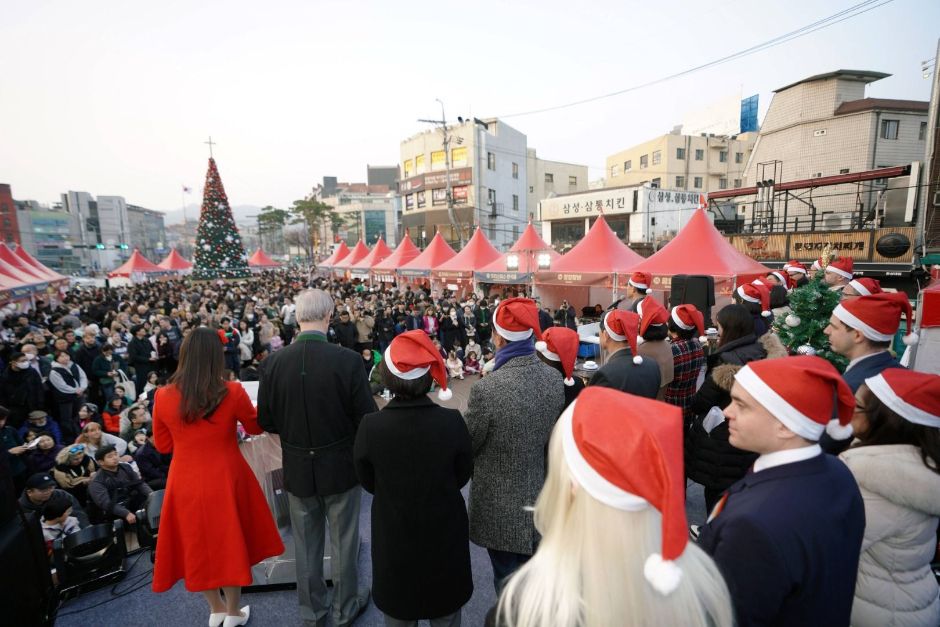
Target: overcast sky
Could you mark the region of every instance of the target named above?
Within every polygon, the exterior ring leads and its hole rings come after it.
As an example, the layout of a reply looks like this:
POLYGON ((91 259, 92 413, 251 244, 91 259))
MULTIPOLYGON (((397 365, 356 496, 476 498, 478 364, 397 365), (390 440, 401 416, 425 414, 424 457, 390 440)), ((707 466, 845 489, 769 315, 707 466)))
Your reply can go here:
MULTIPOLYGON (((439 116, 438 97, 446 103, 448 115, 500 116, 583 99, 639 84, 748 48, 852 6, 859 0, 658 0, 654 2, 525 0, 461 2, 284 0, 266 3, 226 1, 86 2, 5 2, 0 25, 0 182, 12 184, 14 198, 54 202, 67 189, 122 196, 132 203, 169 212, 180 208, 183 183, 201 191, 208 156, 207 135, 216 140, 215 154, 231 203, 284 206, 303 196, 326 174, 350 181, 364 181, 366 164, 397 164, 401 140, 425 128, 415 119, 439 116)), ((863 15, 757 54, 650 88, 555 112, 506 118, 543 157, 590 165, 592 179, 602 176, 605 156, 668 131, 688 112, 733 93, 760 94, 762 117, 774 89, 813 74, 844 68, 881 71, 894 75, 870 86, 869 96, 928 100, 930 81, 922 78, 921 61, 934 58, 940 29, 940 1, 894 0, 863 15)))

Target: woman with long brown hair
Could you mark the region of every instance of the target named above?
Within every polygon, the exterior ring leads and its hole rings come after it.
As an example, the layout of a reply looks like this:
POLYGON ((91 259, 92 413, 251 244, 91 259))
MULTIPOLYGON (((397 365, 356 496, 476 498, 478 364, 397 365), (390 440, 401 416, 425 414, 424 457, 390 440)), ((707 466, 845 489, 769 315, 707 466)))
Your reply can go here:
POLYGON ((236 422, 240 422, 250 435, 261 434, 256 411, 240 383, 223 381, 224 362, 223 347, 216 332, 206 328, 196 328, 182 342, 178 368, 166 386, 157 390, 153 415, 154 445, 161 453, 173 453, 162 511, 153 585, 154 592, 164 592, 182 578, 188 591, 201 591, 210 606, 209 627, 245 625, 249 616, 249 606, 239 609, 240 587, 252 583, 251 566, 269 557, 282 554, 284 548, 267 503, 253 473, 239 451, 236 436, 236 422))

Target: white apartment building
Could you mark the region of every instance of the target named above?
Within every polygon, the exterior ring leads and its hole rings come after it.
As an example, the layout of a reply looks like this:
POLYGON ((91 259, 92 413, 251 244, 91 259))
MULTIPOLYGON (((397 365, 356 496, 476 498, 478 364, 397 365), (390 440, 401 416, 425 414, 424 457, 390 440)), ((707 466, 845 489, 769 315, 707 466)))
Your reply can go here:
POLYGON ((588 168, 584 166, 538 159, 535 149, 528 149, 526 135, 496 118, 482 120, 474 118, 448 127, 450 154, 445 153, 443 135, 440 129, 430 129, 400 142, 402 178, 398 187, 402 198, 402 224, 419 244, 428 242, 437 231, 453 245, 468 240, 474 228, 480 226, 496 248, 506 250, 515 242, 529 220, 533 219, 537 202, 553 194, 569 193, 587 189, 588 168), (448 167, 456 224, 452 224, 448 209, 448 167))

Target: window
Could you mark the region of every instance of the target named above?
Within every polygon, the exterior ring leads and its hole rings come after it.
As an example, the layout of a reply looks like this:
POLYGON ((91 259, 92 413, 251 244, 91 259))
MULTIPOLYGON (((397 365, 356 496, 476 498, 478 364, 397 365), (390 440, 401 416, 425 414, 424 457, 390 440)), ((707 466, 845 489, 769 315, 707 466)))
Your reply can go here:
POLYGON ((496 160, 495 153, 489 152, 487 154, 487 169, 495 171, 496 167, 496 160))
POLYGON ((652 154, 652 163, 653 165, 657 165, 661 163, 661 158, 662 156, 661 151, 654 151, 652 154))
POLYGON ((519 177, 519 167, 517 163, 513 162, 512 165, 512 178, 514 179, 518 179, 519 177))
POLYGON ((681 160, 685 160, 686 156, 686 149, 684 148, 677 148, 676 151, 676 159, 681 160))
POLYGON ((410 159, 404 161, 403 166, 404 177, 407 178, 411 177, 413 174, 413 161, 410 159))
POLYGON ((921 141, 926 140, 927 122, 922 122, 920 123, 918 139, 921 141))
POLYGON ((656 188, 660 188, 661 186, 661 179, 657 177, 657 178, 652 179, 651 183, 651 187, 656 188))
POLYGON ((513 225, 512 230, 512 234, 513 240, 517 240, 519 236, 519 229, 518 225, 513 225))
POLYGON ((417 201, 417 207, 422 208, 426 206, 426 191, 421 191, 416 193, 417 201))
POLYGON ((720 177, 719 180, 719 184, 718 182, 719 189, 723 190, 728 188, 728 179, 725 177, 720 177))
POLYGON ((425 172, 425 159, 424 155, 418 155, 415 159, 415 174, 421 174, 425 172))
POLYGON ((851 171, 850 170, 849 168, 842 168, 844 169, 840 169, 840 174, 847 174, 851 171))
POLYGON ((726 163, 728 159, 728 153, 726 150, 723 150, 719 151, 719 161, 723 163, 726 163))
POLYGON ((697 176, 695 177, 694 178, 694 187, 699 189, 702 188, 703 184, 703 177, 697 176))
POLYGON ((675 180, 675 184, 676 188, 685 188, 686 184, 686 180, 685 176, 676 176, 675 180))
POLYGON ((632 160, 626 160, 623 165, 623 169, 625 173, 626 172, 632 170, 632 160))
POLYGON ((441 188, 432 190, 432 206, 441 206, 446 204, 447 199, 446 192, 446 188, 441 188))
POLYGON ((519 210, 519 196, 514 194, 512 197, 512 208, 515 212, 519 210))
POLYGON ((534 186, 529 186, 529 193, 534 193, 534 186))
POLYGON ((742 180, 740 179, 734 179, 733 184, 734 188, 740 188, 742 185, 742 180))
POLYGON ((704 150, 702 149, 696 149, 695 152, 695 160, 698 161, 702 161, 704 158, 704 150))
POLYGON ((465 167, 468 162, 468 156, 467 147, 463 146, 464 147, 453 148, 451 151, 451 165, 454 167, 465 167))
POLYGON ((414 194, 408 194, 405 198, 405 210, 408 211, 414 209, 414 194))
POLYGON ((496 197, 496 193, 495 189, 488 189, 488 204, 495 212, 496 197))
POLYGON ((895 140, 898 138, 899 124, 899 120, 894 120, 886 119, 882 120, 881 129, 881 138, 884 139, 895 140))
POLYGON ((569 176, 568 178, 568 182, 569 186, 573 186, 576 187, 577 185, 577 176, 569 176))
POLYGON ((739 164, 743 163, 743 153, 739 152, 735 152, 735 164, 739 164))
POLYGON ((553 174, 551 173, 545 173, 544 178, 545 183, 553 183, 554 181, 553 174))
POLYGON ((441 150, 442 151, 433 151, 431 154, 431 170, 442 170, 446 168, 446 155, 445 151, 441 150))
POLYGON ((642 155, 640 158, 640 164, 639 164, 641 169, 648 167, 648 155, 642 155))
POLYGON ((620 168, 619 164, 615 164, 611 166, 610 171, 610 175, 611 177, 615 177, 619 176, 620 172, 620 168))

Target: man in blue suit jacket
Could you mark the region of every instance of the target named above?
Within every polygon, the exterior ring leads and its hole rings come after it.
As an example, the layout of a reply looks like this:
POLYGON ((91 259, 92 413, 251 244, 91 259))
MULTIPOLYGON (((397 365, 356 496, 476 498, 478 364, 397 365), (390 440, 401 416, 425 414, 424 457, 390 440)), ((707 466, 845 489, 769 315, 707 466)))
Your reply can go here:
POLYGON ((737 373, 731 395, 733 400, 726 410, 731 445, 760 454, 751 472, 731 487, 715 507, 699 538, 699 546, 712 556, 726 580, 736 612, 737 625, 744 627, 759 625, 848 626, 865 523, 862 496, 852 475, 842 461, 823 453, 817 442, 834 414, 840 417, 830 430, 844 436, 855 405, 851 392, 833 365, 817 357, 790 357, 752 362, 737 373))

